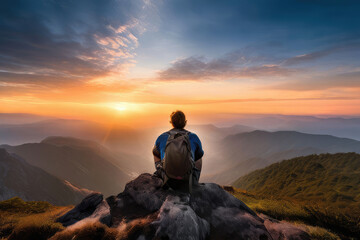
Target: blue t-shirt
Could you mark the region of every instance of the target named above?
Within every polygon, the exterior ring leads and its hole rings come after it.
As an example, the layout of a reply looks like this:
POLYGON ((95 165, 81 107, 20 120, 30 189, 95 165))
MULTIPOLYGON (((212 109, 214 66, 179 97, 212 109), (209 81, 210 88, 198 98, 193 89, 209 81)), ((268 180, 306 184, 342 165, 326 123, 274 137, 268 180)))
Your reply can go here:
MULTIPOLYGON (((204 155, 204 151, 203 151, 201 142, 197 135, 195 133, 189 132, 189 138, 191 147, 191 151, 193 159, 196 161, 200 159, 204 155)), ((169 132, 164 132, 164 133, 160 135, 157 139, 155 143, 155 146, 160 153, 161 159, 162 161, 165 155, 165 149, 167 141, 169 136, 169 132)))

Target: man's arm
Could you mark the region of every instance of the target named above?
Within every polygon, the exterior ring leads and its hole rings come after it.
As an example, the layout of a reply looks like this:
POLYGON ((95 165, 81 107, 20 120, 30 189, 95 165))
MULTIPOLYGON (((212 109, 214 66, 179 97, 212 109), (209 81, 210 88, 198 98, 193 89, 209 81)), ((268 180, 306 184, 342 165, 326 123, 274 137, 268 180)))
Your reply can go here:
POLYGON ((161 161, 160 158, 154 155, 154 159, 155 165, 156 163, 161 161))
POLYGON ((195 142, 197 146, 195 152, 195 167, 199 170, 201 171, 202 167, 202 160, 204 153, 204 151, 203 151, 201 142, 199 138, 196 134, 194 134, 195 136, 195 142))
POLYGON ((201 171, 202 167, 202 158, 201 158, 196 161, 195 162, 195 167, 199 170, 201 171))
POLYGON ((155 146, 157 145, 155 145, 152 152, 153 152, 155 167, 157 169, 161 167, 161 164, 160 153, 157 147, 155 146))

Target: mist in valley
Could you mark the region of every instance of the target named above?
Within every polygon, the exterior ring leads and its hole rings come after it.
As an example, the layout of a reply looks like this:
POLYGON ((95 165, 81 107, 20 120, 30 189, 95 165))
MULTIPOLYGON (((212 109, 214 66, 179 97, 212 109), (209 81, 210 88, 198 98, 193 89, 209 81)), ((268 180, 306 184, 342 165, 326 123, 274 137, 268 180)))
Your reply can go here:
MULTIPOLYGON (((83 120, 48 118, 42 116, 15 114, 9 115, 1 114, 0 137, 1 148, 5 148, 10 152, 18 154, 33 165, 43 168, 58 177, 84 188, 109 193, 116 190, 107 186, 114 179, 120 183, 112 186, 123 187, 126 182, 144 172, 153 173, 155 169, 153 162, 152 150, 157 136, 170 129, 170 124, 161 127, 147 128, 126 127, 119 123, 108 126, 95 122, 83 120), (66 167, 73 170, 73 174, 68 173, 60 174, 54 163, 61 161, 65 154, 68 163, 66 167), (105 168, 112 165, 119 171, 106 181, 109 175, 105 168), (97 186, 82 184, 92 182, 87 178, 94 178, 93 182, 105 181, 97 186), (83 176, 83 181, 76 180, 72 175, 83 176), (96 156, 91 161, 86 152, 92 156, 96 156), (95 171, 93 176, 88 172, 95 171), (98 169, 97 165, 105 167, 98 169)), ((349 128, 352 128, 351 135, 356 139, 360 138, 356 133, 360 130, 359 118, 320 118, 305 116, 284 116, 280 115, 266 116, 247 115, 234 119, 230 123, 228 119, 215 124, 191 124, 191 118, 186 129, 197 134, 201 140, 205 154, 203 158, 203 167, 201 175, 201 181, 209 182, 213 181, 222 184, 230 184, 238 178, 252 171, 289 158, 311 154, 345 152, 360 152, 360 141, 341 138, 348 135, 349 128), (292 130, 305 132, 300 133, 292 130), (326 133, 329 135, 318 135, 326 133), (309 132, 313 134, 304 134, 309 132)))

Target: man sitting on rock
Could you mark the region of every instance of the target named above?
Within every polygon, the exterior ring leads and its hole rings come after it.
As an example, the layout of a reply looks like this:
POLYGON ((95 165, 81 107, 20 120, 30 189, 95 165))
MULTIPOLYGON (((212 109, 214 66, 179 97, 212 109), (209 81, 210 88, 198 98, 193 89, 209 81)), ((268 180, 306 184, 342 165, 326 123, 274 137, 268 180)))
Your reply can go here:
POLYGON ((182 111, 175 111, 170 116, 170 122, 174 128, 164 133, 157 138, 153 151, 156 170, 155 175, 162 178, 164 181, 164 185, 167 185, 173 188, 186 185, 190 188, 187 189, 190 191, 193 184, 197 185, 199 181, 202 164, 202 158, 204 154, 200 140, 197 135, 184 129, 187 122, 185 115, 182 111))

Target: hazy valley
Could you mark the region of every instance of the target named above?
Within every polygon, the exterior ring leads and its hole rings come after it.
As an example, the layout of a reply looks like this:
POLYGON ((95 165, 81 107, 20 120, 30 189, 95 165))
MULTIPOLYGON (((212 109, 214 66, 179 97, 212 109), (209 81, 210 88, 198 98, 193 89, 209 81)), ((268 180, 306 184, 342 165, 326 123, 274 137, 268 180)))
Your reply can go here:
MULTIPOLYGON (((306 123, 307 118, 298 117, 294 125, 288 122, 288 131, 264 131, 269 128, 270 121, 264 127, 260 127, 262 120, 244 121, 230 127, 219 127, 211 124, 197 125, 190 125, 186 128, 196 133, 201 138, 205 154, 201 181, 236 186, 229 191, 259 213, 264 213, 277 219, 284 219, 290 221, 300 221, 304 224, 318 226, 325 230, 310 230, 329 234, 326 229, 333 229, 335 234, 339 234, 343 237, 351 236, 357 233, 356 217, 354 210, 359 206, 359 197, 355 187, 359 184, 358 168, 360 148, 360 141, 339 136, 346 135, 346 131, 338 136, 303 133, 298 131, 299 126, 306 123), (349 223, 353 230, 345 226, 338 228, 334 227, 335 216, 342 217, 341 224, 349 223), (312 202, 318 204, 319 208, 310 211, 306 206, 312 202), (311 222, 309 219, 326 216, 328 220, 311 222), (291 213, 279 206, 284 204, 297 212, 291 213), (324 203, 331 207, 331 213, 324 210, 324 203), (301 202, 302 208, 294 207, 301 202), (345 210, 339 214, 338 208, 345 210)), ((0 148, 0 171, 3 177, 0 182, 1 200, 17 197, 27 200, 43 200, 56 205, 76 204, 92 191, 103 193, 105 197, 119 193, 123 190, 126 183, 145 172, 152 173, 154 169, 151 151, 157 135, 168 129, 162 127, 137 129, 116 125, 109 127, 97 123, 79 120, 59 119, 47 119, 43 117, 18 115, 8 116, 2 115, 0 130, 1 143, 0 148)), ((357 123, 357 119, 330 120, 325 121, 339 123, 339 132, 342 125, 350 121, 357 123)), ((272 129, 278 128, 274 121, 272 129)))

